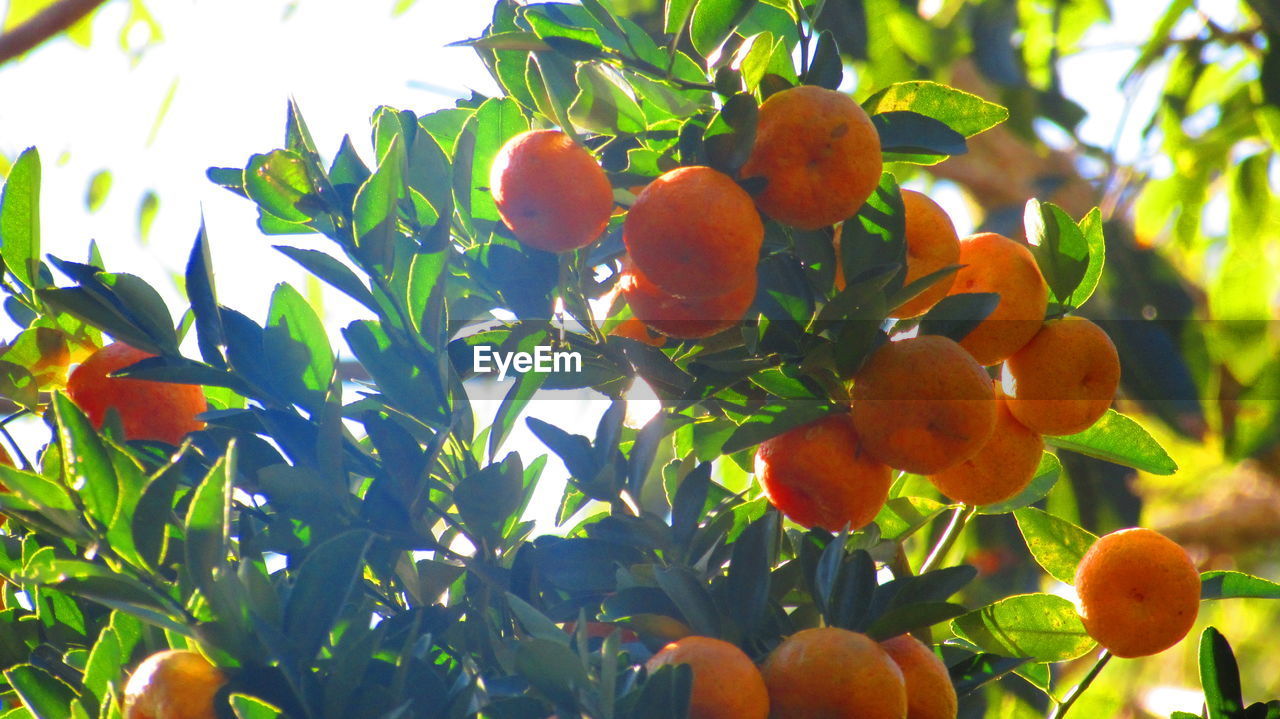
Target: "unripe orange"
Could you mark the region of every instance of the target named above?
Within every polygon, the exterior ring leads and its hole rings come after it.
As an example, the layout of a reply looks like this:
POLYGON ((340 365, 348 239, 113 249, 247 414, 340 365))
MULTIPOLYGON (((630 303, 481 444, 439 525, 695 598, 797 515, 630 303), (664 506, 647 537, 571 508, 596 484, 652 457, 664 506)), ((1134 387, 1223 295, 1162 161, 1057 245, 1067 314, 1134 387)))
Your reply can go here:
POLYGON ((904 677, 908 703, 906 719, 955 719, 958 712, 958 698, 946 666, 933 650, 912 636, 906 634, 881 642, 881 646, 901 669, 904 677))
POLYGON ((68 395, 96 427, 101 427, 109 410, 114 409, 119 413, 126 438, 132 440, 157 440, 178 445, 188 433, 202 429, 205 425, 195 417, 208 409, 204 394, 199 386, 109 376, 114 372, 154 356, 120 342, 115 342, 97 351, 71 372, 67 386, 68 395))
POLYGON ((852 394, 852 419, 863 448, 876 458, 891 467, 918 474, 936 474, 975 455, 993 433, 997 414, 992 383, 985 370, 953 340, 937 335, 924 335, 888 343, 876 350, 854 378, 852 394))
POLYGON ((770 502, 789 518, 805 527, 820 527, 837 532, 847 525, 852 529, 861 528, 873 520, 885 503, 893 479, 890 468, 863 452, 849 414, 834 414, 784 433, 761 443, 756 455, 755 471, 770 502))
POLYGON ((599 237, 608 223, 613 207, 612 188, 607 177, 592 155, 559 130, 531 130, 512 137, 498 152, 491 167, 490 186, 493 199, 504 222, 522 243, 548 252, 562 252, 586 246, 599 237))
POLYGON ((689 715, 689 719, 766 719, 769 714, 769 699, 761 673, 749 657, 735 645, 718 639, 702 636, 688 636, 669 644, 650 658, 646 666, 651 673, 663 665, 689 664, 693 674, 693 680, 689 715))
POLYGON ((1133 527, 1100 537, 1087 551, 1077 567, 1074 584, 1079 597, 1081 617, 1089 634, 1113 654, 1120 657, 1148 656, 1165 650, 1182 640, 1194 625, 1200 602, 1201 582, 1197 569, 1183 547, 1153 530, 1133 527))
POLYGON ((846 219, 857 213, 880 182, 883 164, 879 135, 866 112, 847 94, 815 86, 805 85, 784 90, 771 96, 760 106, 754 149, 741 171, 743 177, 764 177, 768 183, 755 199, 761 211, 779 222, 803 229, 818 229, 846 219))
POLYGON ((959 343, 981 364, 989 366, 1004 360, 1020 349, 1035 335, 1044 319, 1048 298, 1048 288, 1030 250, 1021 243, 995 233, 982 233, 969 236, 960 241, 959 263, 964 266, 957 273, 949 294, 974 293, 996 293, 1000 295, 999 302, 993 311, 959 343))
POLYGON ((670 295, 686 298, 699 298, 725 294, 754 279, 764 232, 762 224, 751 197, 728 176, 708 167, 695 166, 678 168, 662 175, 645 187, 630 210, 625 221, 623 239, 632 262, 654 285, 670 295))
POLYGON ((907 716, 907 695, 903 673, 887 652, 873 640, 862 634, 834 627, 804 629, 785 639, 770 655, 763 668, 764 681, 768 690, 772 718, 777 719, 903 719, 907 716))
POLYGON ((123 713, 124 719, 216 719, 214 697, 227 680, 224 674, 198 653, 182 650, 168 650, 153 654, 143 661, 133 673, 125 687, 123 713))
POLYGON ((1046 322, 1037 334, 1005 363, 1003 378, 1004 391, 1010 395, 1009 407, 1015 417, 1025 425, 1043 434, 1058 435, 1073 434, 1087 429, 1106 413, 1118 387, 1121 370, 1117 350, 1106 332, 1088 320, 1077 316, 1046 322))

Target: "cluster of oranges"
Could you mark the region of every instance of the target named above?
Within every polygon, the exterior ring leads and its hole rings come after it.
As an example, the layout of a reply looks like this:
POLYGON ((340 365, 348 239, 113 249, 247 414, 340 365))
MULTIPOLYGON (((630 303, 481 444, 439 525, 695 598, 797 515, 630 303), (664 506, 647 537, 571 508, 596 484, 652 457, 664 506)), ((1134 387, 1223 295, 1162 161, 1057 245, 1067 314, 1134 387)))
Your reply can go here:
POLYGON ((689 719, 765 719, 770 716, 792 719, 818 719, 837 716, 876 719, 952 719, 957 716, 957 696, 943 662, 929 647, 907 634, 879 643, 860 633, 832 627, 801 630, 777 645, 760 668, 740 648, 723 640, 693 635, 667 645, 646 663, 651 672, 666 664, 689 664, 693 677, 689 719))

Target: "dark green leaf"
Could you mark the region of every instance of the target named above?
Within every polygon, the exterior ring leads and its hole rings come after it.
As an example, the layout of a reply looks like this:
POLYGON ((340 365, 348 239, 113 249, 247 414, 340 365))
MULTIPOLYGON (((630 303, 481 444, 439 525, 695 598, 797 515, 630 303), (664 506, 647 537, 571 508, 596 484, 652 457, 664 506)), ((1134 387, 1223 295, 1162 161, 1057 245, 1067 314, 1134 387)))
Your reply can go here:
POLYGON ((949 127, 941 121, 910 111, 892 111, 872 115, 871 119, 879 134, 885 161, 894 161, 928 165, 939 162, 947 157, 967 153, 967 147, 964 136, 949 127))
POLYGON ((361 575, 364 556, 371 542, 371 536, 365 530, 352 530, 334 537, 313 548, 299 568, 285 607, 284 632, 296 649, 297 654, 309 661, 323 646, 349 595, 361 575))
POLYGON ((932 334, 945 336, 958 342, 963 339, 988 317, 1000 302, 1000 296, 996 293, 960 293, 946 296, 931 308, 920 322, 919 335, 932 334))
POLYGON ((1090 257, 1092 248, 1078 225, 1061 209, 1051 203, 1041 203, 1032 198, 1027 204, 1024 217, 1029 244, 1049 288, 1051 302, 1071 306, 1070 300, 1081 284, 1091 265, 1096 265, 1096 274, 1101 272, 1101 261, 1092 262, 1090 257))
POLYGON ((757 0, 698 0, 692 15, 689 36, 695 49, 705 57, 710 56, 712 52, 719 48, 756 5, 757 0))

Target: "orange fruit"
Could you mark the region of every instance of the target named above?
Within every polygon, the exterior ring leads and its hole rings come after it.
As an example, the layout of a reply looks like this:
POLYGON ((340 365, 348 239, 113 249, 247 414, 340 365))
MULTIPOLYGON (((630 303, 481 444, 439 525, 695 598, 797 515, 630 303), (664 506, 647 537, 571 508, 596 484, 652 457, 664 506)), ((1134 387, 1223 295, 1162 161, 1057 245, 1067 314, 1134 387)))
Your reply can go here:
POLYGON ((1199 574, 1189 555, 1180 545, 1151 529, 1134 528, 1117 531, 1099 538, 1087 551, 1077 567, 1074 584, 1079 596, 1080 613, 1088 634, 1116 656, 1132 658, 1160 653, 1182 640, 1194 624, 1199 608, 1201 585, 1199 574))
POLYGON ((125 719, 216 719, 214 697, 227 680, 225 675, 200 654, 183 650, 168 650, 153 654, 144 660, 133 673, 125 687, 123 713, 125 719))
POLYGON ((728 176, 708 167, 694 166, 678 168, 662 175, 645 187, 628 213, 624 224, 623 239, 632 262, 651 282, 668 294, 686 298, 697 298, 723 294, 753 280, 763 239, 763 226, 750 196, 728 176))
POLYGON ((799 86, 773 94, 760 107, 754 147, 741 172, 742 177, 764 177, 768 184, 756 197, 756 203, 763 213, 782 223, 803 229, 818 229, 846 219, 857 212, 876 188, 881 178, 883 163, 878 133, 865 111, 847 94, 815 86, 799 86))
POLYGON ((817 526, 832 531, 840 531, 846 524, 855 530, 871 522, 885 504, 892 480, 890 468, 874 459, 861 448, 852 420, 847 414, 833 414, 769 439, 761 444, 755 457, 755 471, 770 502, 789 518, 807 528, 817 526))
POLYGON ((722 640, 703 636, 688 636, 667 645, 648 660, 646 667, 650 673, 665 665, 688 664, 692 670, 693 680, 689 715, 690 719, 766 719, 769 714, 769 698, 760 672, 750 658, 738 647, 722 640))
POLYGON ((1008 406, 1007 400, 997 389, 996 396, 997 414, 994 431, 986 442, 975 455, 928 478, 934 486, 952 500, 971 505, 983 505, 1003 502, 1019 494, 1033 479, 1043 454, 1044 443, 1040 434, 1027 428, 1015 419, 1008 406))
POLYGON ((982 233, 969 236, 960 241, 959 263, 965 265, 957 273, 949 294, 972 293, 997 293, 1001 297, 994 311, 959 343, 981 364, 987 366, 1003 361, 1027 343, 1038 331, 1047 309, 1048 289, 1032 254, 1025 245, 996 233, 982 233))
POLYGON ((1106 332, 1089 320, 1077 316, 1047 321, 1030 342, 1006 361, 1002 379, 1005 391, 1010 396, 1009 407, 1015 417, 1025 425, 1043 434, 1054 435, 1073 434, 1087 429, 1106 413, 1118 388, 1121 372, 1117 350, 1106 332))
POLYGON ((522 243, 548 252, 562 252, 586 246, 599 237, 608 223, 613 207, 612 187, 603 170, 588 151, 577 144, 566 134, 557 130, 531 130, 513 137, 500 149, 491 166, 490 189, 502 220, 522 243))
MULTIPOLYGON (((906 276, 903 284, 908 284, 937 271, 959 263, 960 247, 958 235, 950 218, 938 204, 924 194, 904 189, 901 193, 904 206, 906 255, 906 276)), ((937 282, 890 312, 890 316, 898 318, 910 318, 922 315, 947 295, 957 276, 953 273, 937 282)))
POLYGON ((177 445, 190 432, 202 429, 205 425, 195 417, 208 409, 204 394, 200 386, 114 377, 109 374, 155 355, 141 351, 119 341, 101 348, 73 370, 68 380, 67 391, 72 400, 89 418, 95 426, 101 427, 109 410, 114 409, 120 414, 126 438, 132 440, 157 440, 177 445))
POLYGON ((693 339, 709 337, 736 325, 742 318, 753 301, 756 293, 756 279, 754 273, 744 282, 725 294, 693 298, 679 298, 663 291, 633 266, 620 277, 619 286, 631 309, 634 316, 650 328, 667 336, 682 339, 693 339))
POLYGON ((614 336, 630 338, 655 347, 662 347, 667 341, 666 336, 656 332, 643 323, 639 318, 633 316, 624 320, 614 327, 610 334, 614 336))
POLYGON ((907 695, 903 673, 887 652, 873 640, 862 634, 834 627, 804 629, 785 639, 770 655, 763 668, 764 681, 768 690, 772 718, 779 719, 903 719, 907 716, 907 695))
POLYGON ((888 466, 918 474, 936 474, 975 455, 989 439, 995 428, 996 408, 992 383, 985 370, 954 341, 939 335, 925 335, 887 343, 875 351, 854 379, 852 394, 852 420, 865 450, 888 466))
POLYGON ((906 719, 956 719, 958 712, 958 699, 946 666, 934 651, 914 637, 906 634, 881 642, 881 646, 903 672, 907 696, 907 708, 906 719))

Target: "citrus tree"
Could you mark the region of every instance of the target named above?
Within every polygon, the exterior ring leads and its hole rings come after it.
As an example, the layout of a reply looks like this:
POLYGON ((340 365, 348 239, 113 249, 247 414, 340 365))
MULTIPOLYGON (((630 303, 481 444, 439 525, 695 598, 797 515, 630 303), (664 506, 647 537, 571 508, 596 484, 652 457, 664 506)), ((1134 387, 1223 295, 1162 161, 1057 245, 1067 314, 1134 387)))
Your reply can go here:
MULTIPOLYGON (((207 175, 257 207, 262 235, 310 235, 278 250, 361 307, 334 351, 321 318, 294 287, 279 284, 265 313, 221 305, 206 233, 199 229, 184 273, 187 304, 175 314, 141 277, 112 270, 94 245, 78 260, 43 255, 39 227, 40 155, 32 148, 13 162, 0 201, 0 243, 8 314, 23 328, 0 357, 12 418, 45 423, 47 444, 19 446, 0 468, 4 594, 0 648, 7 712, 16 717, 429 717, 764 718, 1067 715, 1113 657, 1150 657, 1184 640, 1203 600, 1280 598, 1280 584, 1231 570, 1200 573, 1183 547, 1151 529, 1129 528, 1098 537, 1051 510, 1065 456, 1085 456, 1163 476, 1178 466, 1138 421, 1111 408, 1121 377, 1120 352, 1081 310, 1104 278, 1105 229, 1097 209, 1078 216, 1027 196, 1022 239, 988 232, 961 238, 938 203, 901 185, 1011 117, 994 101, 926 79, 871 86, 847 67, 871 43, 857 1, 672 0, 642 23, 604 2, 524 4, 502 0, 474 48, 504 92, 426 114, 383 106, 372 115, 372 156, 344 137, 327 158, 290 102, 283 145, 207 175), (957 548, 968 534, 1009 516, 1034 561, 1015 576, 983 575, 957 548), (575 435, 536 417, 539 392, 585 387, 611 400, 593 436, 575 435), (521 420, 569 471, 551 534, 538 534, 533 499, 548 459, 504 450, 521 420), (498 365, 508 377, 493 421, 479 422, 472 398, 498 365), (661 398, 661 411, 637 428, 625 423, 628 397, 641 382, 661 398)), ((1280 703, 1246 705, 1228 640, 1211 628, 1200 639, 1206 717, 1278 717, 1280 703)))

